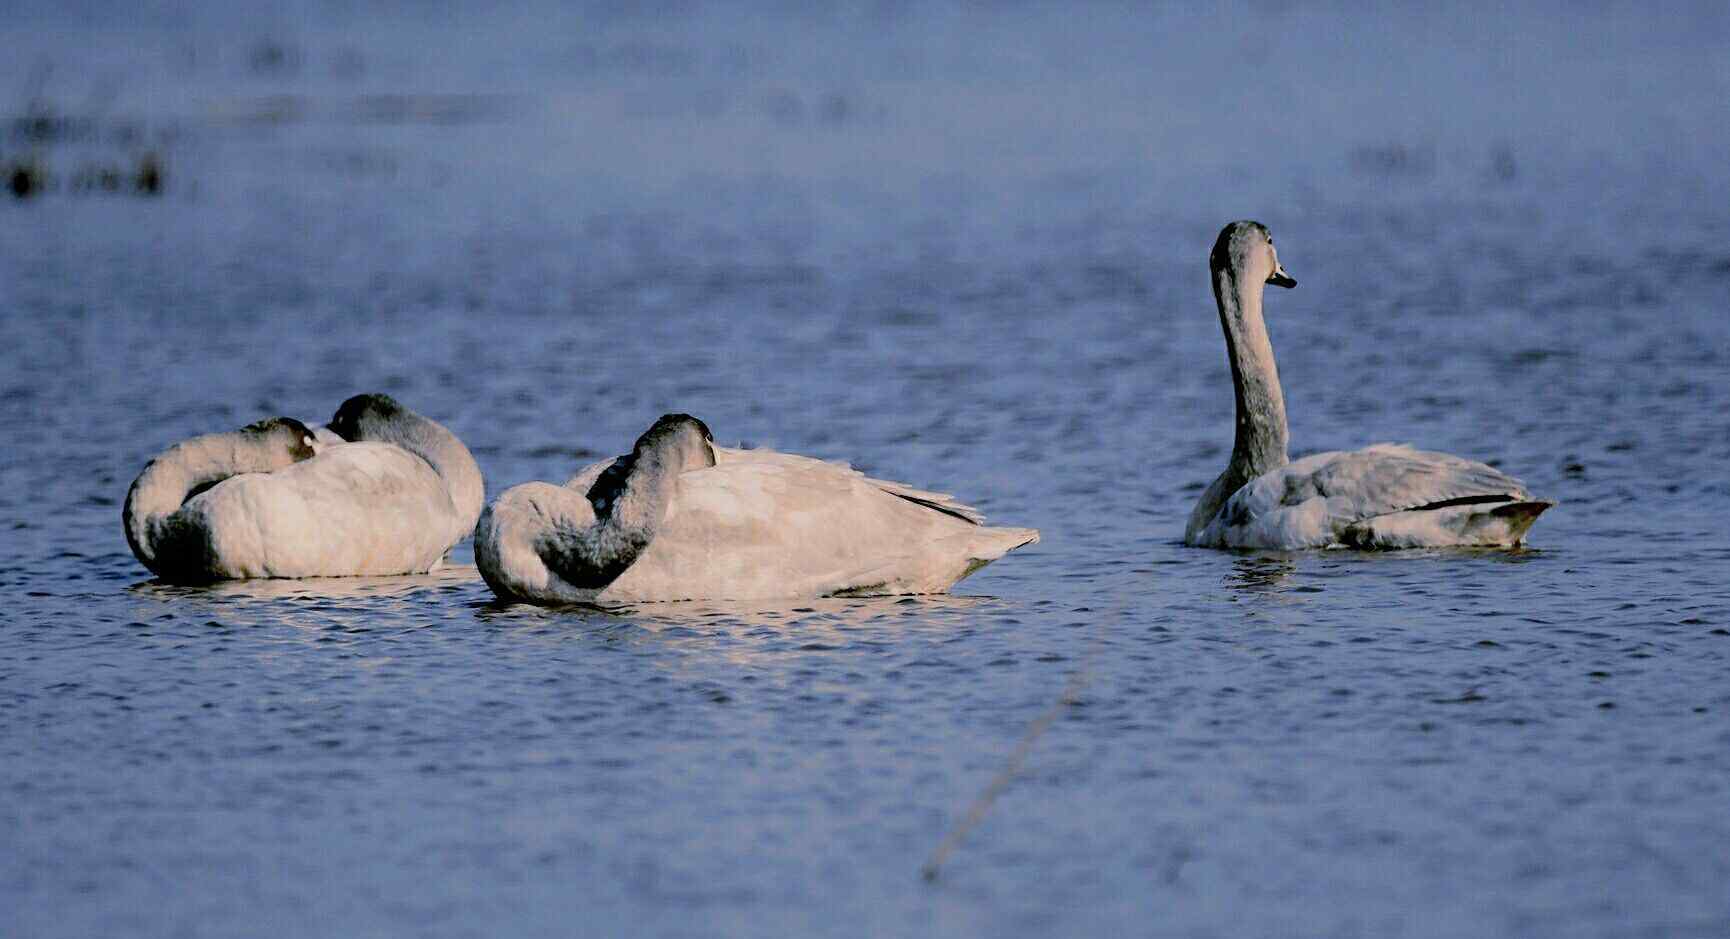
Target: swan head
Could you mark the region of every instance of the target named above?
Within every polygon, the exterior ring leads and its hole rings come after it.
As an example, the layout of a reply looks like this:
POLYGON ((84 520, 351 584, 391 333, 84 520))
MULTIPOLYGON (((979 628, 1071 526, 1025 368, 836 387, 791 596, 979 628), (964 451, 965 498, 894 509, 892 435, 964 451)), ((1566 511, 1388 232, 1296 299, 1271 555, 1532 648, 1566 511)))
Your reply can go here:
POLYGON ((355 395, 343 402, 327 425, 328 429, 349 442, 385 438, 384 429, 405 413, 406 409, 388 395, 377 393, 355 395))
POLYGON ((717 465, 712 446, 712 433, 702 421, 688 414, 674 413, 663 416, 636 441, 632 455, 635 460, 650 458, 678 472, 717 465))
POLYGON ((287 454, 292 463, 312 458, 316 453, 316 436, 303 422, 287 417, 274 417, 256 422, 243 427, 240 432, 255 440, 269 450, 287 454))
POLYGON ((1297 282, 1285 270, 1278 259, 1270 232, 1262 223, 1250 220, 1240 220, 1226 225, 1215 242, 1210 258, 1210 266, 1215 273, 1226 272, 1238 283, 1264 283, 1287 288, 1295 287, 1297 282))

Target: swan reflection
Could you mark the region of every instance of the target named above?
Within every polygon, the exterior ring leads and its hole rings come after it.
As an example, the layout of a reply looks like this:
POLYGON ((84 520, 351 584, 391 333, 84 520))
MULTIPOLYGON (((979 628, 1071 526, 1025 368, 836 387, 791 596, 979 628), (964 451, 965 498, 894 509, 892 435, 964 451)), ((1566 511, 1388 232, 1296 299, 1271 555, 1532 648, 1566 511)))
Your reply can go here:
POLYGON ((1272 555, 1237 558, 1223 581, 1227 589, 1240 592, 1257 594, 1284 593, 1291 585, 1291 577, 1297 568, 1296 561, 1289 557, 1272 555))
POLYGON ((447 589, 471 585, 483 586, 477 568, 471 564, 445 566, 425 574, 385 576, 231 580, 204 585, 178 585, 155 579, 134 584, 130 589, 135 595, 164 599, 200 597, 209 598, 271 600, 292 599, 359 599, 407 596, 425 591, 447 589))

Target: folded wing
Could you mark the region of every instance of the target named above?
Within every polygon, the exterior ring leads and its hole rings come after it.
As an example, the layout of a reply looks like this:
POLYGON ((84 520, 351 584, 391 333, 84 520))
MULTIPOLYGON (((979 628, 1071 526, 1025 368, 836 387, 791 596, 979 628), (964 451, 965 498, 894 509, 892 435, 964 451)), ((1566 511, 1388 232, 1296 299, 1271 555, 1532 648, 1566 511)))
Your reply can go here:
POLYGON ((1508 505, 1529 503, 1530 496, 1522 482, 1486 464, 1443 453, 1417 450, 1406 445, 1380 444, 1359 450, 1321 453, 1300 459, 1251 481, 1228 500, 1210 527, 1215 543, 1228 546, 1300 548, 1344 544, 1371 546, 1405 546, 1470 543, 1488 532, 1470 533, 1472 520, 1508 505))
POLYGON ((228 577, 309 577, 423 572, 436 566, 450 545, 465 535, 466 520, 461 518, 442 479, 425 460, 401 448, 383 443, 361 442, 322 447, 318 456, 271 473, 237 475, 187 501, 177 515, 209 542, 207 549, 228 577))

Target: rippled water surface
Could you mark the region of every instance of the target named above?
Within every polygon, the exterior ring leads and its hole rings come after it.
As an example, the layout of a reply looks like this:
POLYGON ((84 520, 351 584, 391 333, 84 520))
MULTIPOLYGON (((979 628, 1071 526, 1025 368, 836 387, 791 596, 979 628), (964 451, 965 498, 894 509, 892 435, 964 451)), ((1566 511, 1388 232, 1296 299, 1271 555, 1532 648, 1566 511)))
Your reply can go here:
POLYGON ((864 5, 818 16, 787 5, 621 15, 541 7, 258 5, 227 14, 27 3, 0 28, 0 161, 36 160, 48 190, 0 209, 0 933, 21 936, 752 934, 1730 935, 1730 222, 1730 18, 1714 3, 1652 16, 1616 5, 1457 15, 1260 2, 1198 16, 1098 7, 864 5), (587 614, 495 605, 462 545, 448 570, 423 578, 173 588, 151 582, 125 548, 118 503, 145 460, 178 439, 280 413, 321 421, 351 392, 382 390, 445 422, 471 445, 494 492, 621 450, 662 411, 698 413, 721 439, 851 460, 872 473, 952 490, 1003 523, 1041 527, 1045 540, 978 573, 949 598, 824 601, 775 610, 678 604, 587 614), (1558 502, 1521 553, 1237 555, 1182 548, 1182 521, 1229 451, 1232 393, 1203 264, 1220 224, 1247 215, 1268 222, 1300 287, 1269 299, 1297 452, 1399 440, 1491 460, 1558 502), (1058 714, 932 883, 918 870, 1043 716, 1058 714), (165 167, 159 196, 105 190, 89 166, 128 173, 147 150, 165 167))

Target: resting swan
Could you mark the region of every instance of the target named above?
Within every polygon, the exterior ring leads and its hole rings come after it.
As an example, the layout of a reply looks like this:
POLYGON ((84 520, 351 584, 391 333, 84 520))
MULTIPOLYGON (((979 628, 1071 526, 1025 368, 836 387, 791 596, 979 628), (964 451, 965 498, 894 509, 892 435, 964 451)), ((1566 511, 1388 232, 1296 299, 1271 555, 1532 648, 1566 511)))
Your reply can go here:
POLYGON ((1039 538, 1033 529, 984 527, 982 515, 944 495, 867 477, 845 465, 771 451, 720 448, 703 422, 687 414, 664 415, 638 439, 630 454, 589 466, 562 487, 533 481, 508 490, 483 512, 475 531, 475 558, 481 574, 499 598, 547 604, 628 602, 692 599, 725 600, 793 599, 825 596, 942 593, 977 568, 1039 538))
POLYGON ((1290 462, 1287 453, 1287 425, 1282 392, 1261 309, 1265 283, 1290 288, 1297 284, 1281 266, 1266 227, 1252 220, 1229 223, 1218 237, 1210 258, 1213 285, 1235 385, 1236 435, 1229 466, 1205 492, 1189 518, 1184 541, 1204 547, 1294 549, 1320 547, 1386 548, 1518 545, 1538 516, 1555 503, 1533 499, 1521 482, 1483 463, 1395 444, 1377 444, 1358 451, 1320 453, 1290 462))
POLYGON ((367 394, 344 401, 327 428, 314 430, 291 418, 270 418, 233 432, 206 434, 178 444, 152 460, 129 489, 122 516, 132 551, 145 566, 164 580, 196 583, 227 579, 406 574, 427 572, 439 564, 448 550, 470 532, 484 500, 482 475, 468 450, 448 429, 383 395, 367 394))

